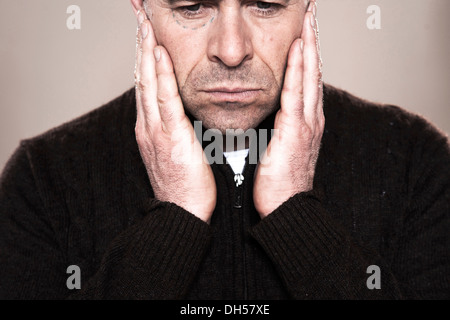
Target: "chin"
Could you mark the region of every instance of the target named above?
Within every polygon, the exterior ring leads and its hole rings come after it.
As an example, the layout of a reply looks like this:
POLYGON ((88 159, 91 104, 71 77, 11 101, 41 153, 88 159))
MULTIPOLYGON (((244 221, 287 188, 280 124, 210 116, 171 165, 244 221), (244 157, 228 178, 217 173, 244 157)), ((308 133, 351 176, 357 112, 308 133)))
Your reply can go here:
POLYGON ((207 129, 218 129, 222 134, 226 134, 226 130, 243 130, 244 132, 250 129, 257 128, 262 121, 276 109, 274 108, 264 108, 248 106, 249 107, 234 108, 223 108, 215 106, 210 106, 203 108, 197 108, 194 110, 188 110, 193 116, 196 121, 201 121, 203 126, 207 129))
POLYGON ((217 129, 225 135, 227 129, 231 130, 236 130, 240 129, 244 131, 251 129, 257 128, 263 120, 264 120, 277 109, 279 105, 279 101, 278 97, 264 97, 266 98, 264 102, 260 101, 253 103, 211 103, 206 102, 198 104, 190 103, 191 101, 182 99, 186 110, 196 121, 201 121, 204 128, 209 129, 217 129))

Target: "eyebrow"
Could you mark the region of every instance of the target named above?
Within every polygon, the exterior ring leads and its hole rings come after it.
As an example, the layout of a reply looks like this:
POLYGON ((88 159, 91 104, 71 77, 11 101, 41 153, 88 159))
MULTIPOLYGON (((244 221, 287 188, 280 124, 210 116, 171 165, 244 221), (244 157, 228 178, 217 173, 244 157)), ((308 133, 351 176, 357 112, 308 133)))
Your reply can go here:
MULTIPOLYGON (((223 0, 162 0, 165 2, 171 5, 173 5, 180 2, 190 2, 194 3, 211 2, 220 2, 223 0)), ((292 0, 280 0, 286 4, 287 4, 292 0)), ((267 1, 261 0, 263 2, 270 2, 270 0, 267 1)))
MULTIPOLYGON (((208 2, 206 1, 210 2, 212 0, 162 0, 169 4, 175 4, 179 2, 193 2, 197 3, 208 2)), ((218 2, 221 0, 213 0, 213 2, 218 2)))

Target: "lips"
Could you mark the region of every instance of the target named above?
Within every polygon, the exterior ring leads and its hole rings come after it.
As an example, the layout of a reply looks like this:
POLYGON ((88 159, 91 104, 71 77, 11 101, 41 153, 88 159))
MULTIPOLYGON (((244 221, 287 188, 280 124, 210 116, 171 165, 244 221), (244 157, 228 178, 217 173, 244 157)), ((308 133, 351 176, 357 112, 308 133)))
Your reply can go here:
POLYGON ((202 91, 208 95, 213 101, 226 102, 250 102, 256 99, 257 95, 262 91, 260 89, 250 88, 237 88, 217 87, 219 88, 214 88, 203 90, 202 91))

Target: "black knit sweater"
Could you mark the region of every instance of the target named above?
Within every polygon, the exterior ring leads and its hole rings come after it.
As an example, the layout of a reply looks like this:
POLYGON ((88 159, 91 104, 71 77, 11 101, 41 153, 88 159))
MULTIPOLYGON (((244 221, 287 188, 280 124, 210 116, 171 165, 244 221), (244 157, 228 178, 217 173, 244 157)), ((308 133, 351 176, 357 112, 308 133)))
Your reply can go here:
MULTIPOLYGON (((243 186, 236 188, 231 168, 226 164, 212 164, 218 190, 218 200, 210 226, 175 204, 155 200, 135 139, 135 94, 132 90, 89 114, 35 138, 23 141, 5 168, 1 178, 0 191, 0 298, 42 298, 223 299, 353 299, 450 298, 450 151, 448 139, 422 118, 393 106, 372 104, 329 86, 325 86, 324 107, 326 123, 312 192, 296 194, 262 221, 252 203, 254 165, 246 165, 243 186), (81 290, 68 290, 66 268, 75 264, 81 268, 81 290), (381 289, 369 289, 366 284, 368 278, 367 267, 378 265, 381 271, 381 289), (241 201, 241 209, 234 204, 241 201)), ((272 116, 264 124, 273 125, 272 116)))

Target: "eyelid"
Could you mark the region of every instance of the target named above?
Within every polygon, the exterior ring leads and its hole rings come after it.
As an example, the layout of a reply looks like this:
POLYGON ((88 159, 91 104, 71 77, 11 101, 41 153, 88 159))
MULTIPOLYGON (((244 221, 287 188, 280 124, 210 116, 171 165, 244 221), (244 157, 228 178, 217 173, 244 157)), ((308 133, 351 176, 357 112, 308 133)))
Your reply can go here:
POLYGON ((258 14, 259 14, 265 17, 270 17, 276 15, 281 9, 285 7, 282 4, 274 2, 268 1, 254 1, 250 3, 249 4, 249 5, 252 9, 254 11, 258 14), (257 5, 258 2, 262 2, 264 3, 271 4, 271 6, 270 7, 266 9, 258 8, 257 5))
POLYGON ((266 4, 279 5, 281 6, 282 4, 276 1, 272 0, 273 1, 269 0, 252 0, 248 1, 248 4, 254 5, 258 3, 258 2, 266 4))
POLYGON ((217 3, 214 1, 210 1, 192 0, 183 0, 185 1, 181 1, 175 4, 174 7, 187 7, 196 5, 209 6, 215 5, 217 3))
POLYGON ((192 1, 192 4, 179 6, 175 7, 173 10, 179 14, 182 18, 187 19, 193 19, 201 18, 199 19, 206 17, 208 14, 208 9, 210 9, 210 6, 206 5, 203 1, 192 1), (189 6, 190 7, 196 6, 199 5, 199 8, 196 10, 188 10, 189 6))
POLYGON ((191 3, 178 6, 173 9, 177 10, 182 9, 182 10, 187 8, 199 5, 200 7, 200 9, 199 10, 203 8, 211 7, 212 6, 205 1, 192 1, 191 3))
MULTIPOLYGON (((181 14, 185 15, 186 18, 194 18, 203 14, 205 10, 210 9, 218 5, 217 2, 209 1, 200 1, 192 0, 194 1, 185 0, 188 4, 184 3, 178 6, 173 9, 181 14), (188 10, 189 6, 190 7, 199 5, 199 10, 188 10)), ((254 13, 262 16, 267 17, 275 16, 280 10, 286 6, 281 3, 277 2, 267 1, 260 1, 250 0, 241 4, 250 8, 254 13), (265 9, 257 7, 257 3, 263 3, 272 5, 269 8, 265 9)))

